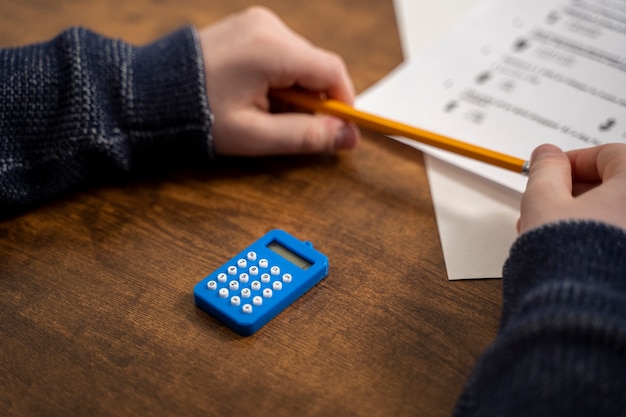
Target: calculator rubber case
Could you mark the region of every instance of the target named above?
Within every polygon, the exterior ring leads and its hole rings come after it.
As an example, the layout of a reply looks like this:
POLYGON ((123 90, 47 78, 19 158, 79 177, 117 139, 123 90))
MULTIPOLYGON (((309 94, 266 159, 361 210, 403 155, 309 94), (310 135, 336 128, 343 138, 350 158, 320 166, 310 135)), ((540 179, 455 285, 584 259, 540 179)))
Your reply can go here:
POLYGON ((251 335, 322 279, 328 275, 328 259, 325 255, 313 248, 312 243, 301 241, 284 231, 276 229, 269 232, 194 286, 194 298, 196 306, 217 319, 239 334, 245 336, 251 335))

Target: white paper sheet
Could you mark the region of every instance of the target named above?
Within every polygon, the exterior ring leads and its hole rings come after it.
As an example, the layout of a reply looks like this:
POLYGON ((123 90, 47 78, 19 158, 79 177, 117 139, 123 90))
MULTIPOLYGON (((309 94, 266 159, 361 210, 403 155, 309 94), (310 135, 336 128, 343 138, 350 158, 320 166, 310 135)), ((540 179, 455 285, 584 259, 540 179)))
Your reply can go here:
MULTIPOLYGON (((622 3, 602 1, 532 1, 499 0, 484 2, 431 51, 418 59, 411 60, 359 98, 357 106, 389 117, 507 153, 526 158, 539 143, 551 142, 568 149, 609 141, 626 141, 625 71, 622 45, 626 44, 622 22, 625 16, 622 3)), ((501 266, 514 236, 514 224, 519 196, 434 159, 429 159, 429 177, 450 279, 500 276, 501 266), (453 191, 455 198, 445 198, 453 191)), ((525 180, 518 175, 434 150, 420 147, 445 160, 518 191, 523 190, 525 180)), ((410 43, 418 37, 406 32, 433 15, 425 1, 396 1, 404 49, 414 58, 410 43), (414 13, 421 6, 421 14, 414 13)), ((437 6, 451 9, 452 0, 447 0, 437 6)))
MULTIPOLYGON (((514 226, 518 213, 520 194, 496 185, 490 181, 449 164, 425 153, 425 163, 442 245, 448 278, 452 280, 475 278, 501 278, 502 265, 508 254, 508 249, 516 237, 514 226)), ((407 59, 418 58, 445 32, 462 18, 477 4, 480 0, 440 0, 434 3, 430 0, 395 0, 396 17, 404 53, 407 59)))

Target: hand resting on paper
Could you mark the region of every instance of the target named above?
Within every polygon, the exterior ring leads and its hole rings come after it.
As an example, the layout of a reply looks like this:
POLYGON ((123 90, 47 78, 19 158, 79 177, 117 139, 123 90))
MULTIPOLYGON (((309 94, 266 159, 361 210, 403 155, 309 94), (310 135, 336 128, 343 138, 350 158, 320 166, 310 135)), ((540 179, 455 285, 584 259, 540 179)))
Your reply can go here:
POLYGON ((551 145, 542 145, 533 152, 527 188, 522 198, 518 230, 521 234, 512 246, 503 269, 503 295, 502 320, 496 337, 477 362, 453 413, 454 417, 489 416, 552 416, 585 417, 591 415, 622 415, 626 405, 624 393, 626 369, 624 353, 626 349, 626 283, 624 276, 626 265, 626 144, 608 144, 592 148, 565 152, 551 145))
POLYGON ((564 220, 593 220, 610 224, 626 229, 626 144, 608 144, 596 147, 566 152, 552 145, 542 145, 535 150, 532 156, 527 188, 522 198, 520 218, 517 225, 519 233, 523 233, 544 224, 564 220))

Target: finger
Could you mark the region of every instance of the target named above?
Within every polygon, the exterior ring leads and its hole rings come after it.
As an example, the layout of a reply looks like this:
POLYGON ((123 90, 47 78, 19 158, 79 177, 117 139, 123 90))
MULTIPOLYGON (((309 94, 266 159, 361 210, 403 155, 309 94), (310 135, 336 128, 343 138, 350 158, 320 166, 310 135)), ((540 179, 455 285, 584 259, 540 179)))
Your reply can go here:
POLYGON ((601 181, 601 178, 599 174, 597 165, 598 159, 598 154, 600 153, 601 147, 596 147, 580 149, 567 152, 567 156, 571 160, 572 172, 572 176, 578 181, 590 183, 595 183, 601 181))
POLYGON ((310 58, 320 67, 315 71, 311 65, 304 65, 302 68, 303 72, 298 75, 297 84, 303 88, 315 91, 322 91, 329 97, 346 103, 352 105, 354 101, 355 91, 353 84, 343 60, 337 55, 315 48, 318 54, 312 54, 310 58), (315 55, 319 55, 319 59, 315 59, 315 55))
POLYGON ((557 211, 573 198, 572 193, 571 164, 567 156, 558 148, 552 145, 543 145, 535 149, 531 158, 531 166, 526 189, 522 197, 520 208, 520 218, 516 226, 519 234, 524 232, 548 221, 554 220, 553 211, 557 211))
POLYGON ((607 144, 601 146, 571 151, 566 153, 572 162, 573 175, 576 180, 589 183, 597 183, 619 175, 626 175, 626 144, 607 144))
POLYGON ((556 198, 572 197, 572 183, 571 164, 570 160, 558 147, 551 145, 543 145, 535 149, 531 158, 531 165, 525 194, 533 198, 551 199, 556 198))
POLYGON ((354 148, 360 138, 360 133, 355 125, 331 116, 302 114, 298 113, 270 114, 252 111, 241 117, 240 130, 231 136, 249 141, 245 146, 240 146, 233 140, 228 142, 221 148, 215 150, 221 154, 236 154, 244 156, 251 156, 279 154, 322 153, 354 148), (241 155, 241 149, 245 149, 245 155, 241 155))
POLYGON ((281 47, 284 52, 279 60, 274 64, 280 67, 269 70, 269 88, 286 88, 298 86, 308 90, 326 93, 327 96, 353 105, 355 93, 354 87, 344 62, 338 55, 311 45, 305 40, 293 41, 281 47))

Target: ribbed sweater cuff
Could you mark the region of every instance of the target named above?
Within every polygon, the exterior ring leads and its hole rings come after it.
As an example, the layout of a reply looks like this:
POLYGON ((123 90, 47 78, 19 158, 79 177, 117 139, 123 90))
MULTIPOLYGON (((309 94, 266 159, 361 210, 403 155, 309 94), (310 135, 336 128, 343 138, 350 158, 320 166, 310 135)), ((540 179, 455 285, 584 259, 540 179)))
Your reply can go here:
POLYGON ((521 235, 511 248, 510 255, 504 267, 504 280, 503 293, 505 309, 503 313, 503 323, 528 301, 528 297, 536 297, 540 294, 559 294, 559 297, 574 297, 576 303, 584 302, 576 296, 584 288, 593 287, 593 291, 626 297, 626 233, 623 229, 606 224, 588 221, 566 221, 543 226, 521 235))
POLYGON ((147 45, 134 49, 132 62, 128 69, 125 108, 122 113, 126 119, 126 126, 137 162, 141 165, 145 163, 152 165, 159 160, 171 162, 178 160, 186 165, 190 162, 199 158, 207 159, 213 156, 211 132, 212 116, 208 103, 202 53, 196 31, 190 27, 186 27, 147 45))

